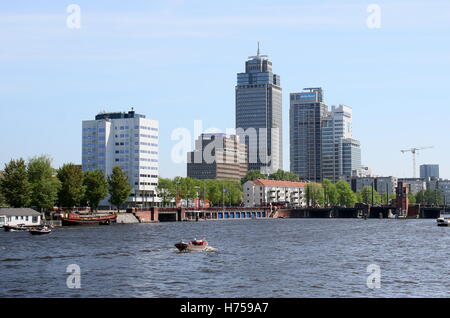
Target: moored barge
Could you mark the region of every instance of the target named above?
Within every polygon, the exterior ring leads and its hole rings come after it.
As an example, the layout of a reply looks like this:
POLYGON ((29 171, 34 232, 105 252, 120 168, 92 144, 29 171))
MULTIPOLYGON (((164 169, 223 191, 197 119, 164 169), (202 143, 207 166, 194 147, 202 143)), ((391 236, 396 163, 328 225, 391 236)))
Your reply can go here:
POLYGON ((117 216, 116 214, 106 215, 81 215, 74 213, 72 213, 67 216, 61 218, 62 226, 85 225, 107 225, 116 222, 117 216))

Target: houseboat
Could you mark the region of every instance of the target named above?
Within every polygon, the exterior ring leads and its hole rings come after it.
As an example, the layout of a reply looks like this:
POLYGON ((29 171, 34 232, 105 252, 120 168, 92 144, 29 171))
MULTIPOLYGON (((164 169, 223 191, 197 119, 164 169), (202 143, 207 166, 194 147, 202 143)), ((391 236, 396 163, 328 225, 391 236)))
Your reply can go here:
POLYGON ((71 213, 61 217, 62 226, 85 225, 105 225, 115 223, 117 218, 117 214, 97 215, 93 214, 87 215, 83 215, 76 213, 71 213))

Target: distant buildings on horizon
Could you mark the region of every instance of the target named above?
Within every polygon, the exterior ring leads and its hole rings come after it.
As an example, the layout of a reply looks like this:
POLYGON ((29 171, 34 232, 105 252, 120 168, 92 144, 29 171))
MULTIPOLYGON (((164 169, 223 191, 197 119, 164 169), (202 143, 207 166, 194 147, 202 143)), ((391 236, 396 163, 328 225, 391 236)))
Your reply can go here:
MULTIPOLYGON (((425 164, 420 166, 420 178, 405 178, 373 176, 371 169, 361 165, 361 146, 359 141, 353 138, 352 129, 352 108, 342 104, 329 108, 324 102, 324 93, 321 87, 314 87, 290 94, 289 124, 290 142, 290 171, 299 175, 300 179, 307 182, 321 182, 325 179, 335 182, 342 180, 348 181, 354 191, 359 191, 365 186, 373 186, 378 193, 395 193, 395 188, 400 181, 408 185, 409 192, 416 193, 427 188, 443 190, 446 200, 450 199, 450 181, 439 179, 439 164, 425 164)), ((196 179, 241 179, 250 170, 258 170, 267 175, 283 168, 282 161, 282 91, 279 75, 272 73, 272 63, 267 56, 259 53, 259 44, 256 56, 249 57, 245 64, 245 72, 237 74, 237 84, 235 88, 236 134, 230 135, 219 133, 208 134, 202 133, 196 141, 194 150, 187 153, 187 176, 196 179)), ((82 167, 84 171, 98 169, 109 175, 116 164, 127 174, 132 190, 128 203, 141 204, 158 203, 157 189, 159 173, 158 132, 158 122, 132 111, 126 112, 100 113, 92 120, 85 120, 82 124, 82 167)), ((263 193, 246 199, 253 202, 268 201, 272 185, 266 184, 263 193)), ((295 191, 304 191, 299 187, 282 199, 291 201, 300 200, 295 191)), ((102 203, 107 204, 106 198, 102 203)))

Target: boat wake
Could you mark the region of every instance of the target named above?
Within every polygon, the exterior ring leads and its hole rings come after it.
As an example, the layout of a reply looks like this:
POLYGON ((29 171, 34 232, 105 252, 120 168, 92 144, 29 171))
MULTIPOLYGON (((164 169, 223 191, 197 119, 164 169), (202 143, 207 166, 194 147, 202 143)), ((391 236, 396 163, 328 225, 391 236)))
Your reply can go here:
POLYGON ((214 248, 214 247, 209 246, 201 250, 185 250, 181 251, 176 248, 174 248, 170 249, 176 253, 182 254, 187 253, 192 253, 209 252, 217 252, 219 251, 218 248, 214 248))

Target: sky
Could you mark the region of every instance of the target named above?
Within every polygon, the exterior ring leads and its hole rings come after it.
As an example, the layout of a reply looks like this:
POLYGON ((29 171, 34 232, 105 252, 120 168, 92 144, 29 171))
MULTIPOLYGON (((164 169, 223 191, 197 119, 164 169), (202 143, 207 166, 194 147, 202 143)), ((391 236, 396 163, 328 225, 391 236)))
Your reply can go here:
POLYGON ((22 158, 26 159, 43 154, 50 155, 56 168, 67 162, 81 163, 81 121, 93 119, 99 111, 128 111, 132 107, 149 118, 158 120, 160 128, 160 177, 186 176, 186 165, 172 161, 171 151, 177 142, 170 137, 176 128, 185 128, 192 132, 192 148, 194 143, 194 120, 201 120, 203 128, 217 128, 223 131, 234 126, 236 73, 243 72, 246 59, 256 53, 257 41, 261 42, 261 52, 272 60, 274 73, 280 75, 283 92, 283 119, 284 169, 289 171, 289 93, 301 91, 304 87, 323 87, 327 105, 345 104, 353 108, 353 137, 361 141, 363 165, 372 168, 374 175, 412 177, 412 153, 401 154, 400 150, 413 147, 434 146, 418 153, 417 164, 439 163, 441 177, 450 178, 448 123, 450 116, 449 90, 450 62, 450 0, 366 1, 347 0, 333 1, 278 1, 252 0, 202 1, 198 0, 132 1, 88 1, 18 0, 0 2, 0 168, 11 159, 22 158), (71 13, 66 7, 74 3, 80 7, 80 28, 68 28, 67 21, 71 13), (380 9, 380 27, 369 28, 367 22, 372 13, 367 7, 376 3, 380 9))

